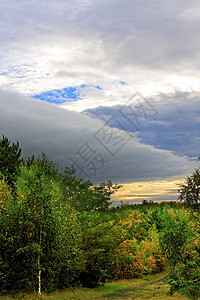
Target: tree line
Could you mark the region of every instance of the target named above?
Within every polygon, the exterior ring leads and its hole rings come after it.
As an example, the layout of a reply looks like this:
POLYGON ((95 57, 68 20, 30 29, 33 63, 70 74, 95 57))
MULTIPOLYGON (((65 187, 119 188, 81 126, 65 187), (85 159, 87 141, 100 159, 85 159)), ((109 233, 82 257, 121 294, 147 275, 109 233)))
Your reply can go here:
POLYGON ((109 279, 130 278, 140 277, 144 275, 156 273, 168 269, 168 280, 171 286, 171 293, 177 290, 194 299, 200 295, 199 281, 200 277, 200 220, 198 207, 200 178, 198 168, 180 187, 180 200, 184 203, 150 203, 146 201, 141 205, 125 205, 115 208, 111 206, 111 195, 119 189, 121 185, 115 185, 110 181, 97 185, 77 177, 76 170, 73 166, 66 167, 63 173, 59 172, 57 165, 43 153, 37 157, 22 158, 19 143, 12 143, 5 137, 1 137, 0 142, 0 290, 2 294, 35 291, 40 293, 75 286, 95 287, 104 283, 109 279))

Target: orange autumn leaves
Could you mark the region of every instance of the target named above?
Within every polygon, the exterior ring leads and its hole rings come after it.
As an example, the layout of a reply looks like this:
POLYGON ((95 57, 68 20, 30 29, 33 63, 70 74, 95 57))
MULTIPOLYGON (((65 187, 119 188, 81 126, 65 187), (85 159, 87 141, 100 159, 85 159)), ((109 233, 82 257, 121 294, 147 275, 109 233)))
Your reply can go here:
POLYGON ((164 265, 164 258, 161 252, 159 241, 159 236, 156 227, 149 228, 147 232, 144 232, 145 226, 146 221, 143 214, 137 211, 132 211, 127 217, 126 219, 119 221, 122 227, 122 231, 128 239, 121 242, 117 249, 117 278, 124 278, 126 279, 136 277, 141 277, 142 275, 155 273, 159 272, 163 269, 164 265))
POLYGON ((5 205, 6 205, 8 201, 12 198, 11 190, 8 186, 4 178, 0 181, 0 210, 3 210, 5 205))

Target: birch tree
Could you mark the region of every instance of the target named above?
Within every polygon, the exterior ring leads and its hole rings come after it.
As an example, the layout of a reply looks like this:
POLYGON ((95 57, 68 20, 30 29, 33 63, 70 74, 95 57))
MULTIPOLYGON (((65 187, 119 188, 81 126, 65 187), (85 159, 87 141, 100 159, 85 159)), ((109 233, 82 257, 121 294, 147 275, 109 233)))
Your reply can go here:
POLYGON ((29 166, 22 167, 17 183, 17 187, 19 211, 19 219, 21 246, 17 251, 22 254, 25 268, 28 269, 28 278, 32 280, 31 285, 32 290, 38 290, 39 295, 43 291, 60 287, 64 287, 71 284, 79 272, 79 269, 83 267, 83 257, 80 248, 81 231, 76 214, 63 199, 60 183, 53 178, 51 172, 47 173, 43 165, 34 160, 29 166))

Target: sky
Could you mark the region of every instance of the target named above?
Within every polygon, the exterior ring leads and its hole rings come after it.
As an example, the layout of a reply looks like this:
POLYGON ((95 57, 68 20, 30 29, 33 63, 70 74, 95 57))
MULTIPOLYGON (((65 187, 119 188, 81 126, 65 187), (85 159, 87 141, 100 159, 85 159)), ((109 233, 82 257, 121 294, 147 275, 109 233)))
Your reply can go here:
POLYGON ((71 164, 75 165, 79 176, 97 183, 111 179, 115 183, 124 184, 123 188, 113 198, 116 204, 122 200, 132 203, 139 203, 142 199, 159 201, 174 200, 178 198, 178 184, 198 166, 200 143, 200 77, 199 73, 200 63, 200 1, 170 0, 166 1, 148 0, 57 0, 7 0, 0 3, 0 136, 4 135, 13 141, 19 141, 24 157, 34 154, 38 155, 43 151, 59 164, 60 171, 71 164))

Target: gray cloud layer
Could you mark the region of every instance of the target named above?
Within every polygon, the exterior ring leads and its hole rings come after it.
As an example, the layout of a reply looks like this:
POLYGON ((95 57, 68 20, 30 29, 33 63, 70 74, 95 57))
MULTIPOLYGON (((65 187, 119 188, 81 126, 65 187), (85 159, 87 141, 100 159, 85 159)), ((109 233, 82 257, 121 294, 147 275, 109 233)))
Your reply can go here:
MULTIPOLYGON (((172 152, 166 150, 156 149, 152 146, 143 144, 133 137, 127 142, 115 156, 111 155, 116 149, 120 145, 120 141, 128 141, 129 137, 128 133, 121 130, 116 133, 114 141, 108 135, 110 128, 105 126, 102 121, 93 119, 86 115, 61 109, 53 105, 27 98, 16 93, 0 90, 0 136, 5 135, 12 141, 19 141, 25 156, 35 154, 39 154, 43 151, 48 153, 59 165, 62 168, 71 163, 68 157, 78 158, 76 151, 88 141, 91 147, 104 157, 107 161, 104 166, 100 163, 100 168, 95 177, 92 170, 90 174, 93 180, 97 182, 110 179, 116 182, 127 182, 149 180, 181 175, 187 173, 193 169, 194 165, 186 156, 179 157, 172 152), (101 128, 104 128, 104 135, 101 135, 101 128)), ((97 160, 100 159, 100 155, 97 160)))
POLYGON ((125 106, 103 107, 99 107, 95 109, 86 110, 89 115, 105 121, 111 118, 119 120, 118 124, 114 122, 111 124, 120 128, 121 124, 127 131, 133 132, 137 132, 137 135, 141 140, 144 143, 150 144, 158 148, 171 150, 180 155, 187 155, 190 157, 200 157, 200 134, 199 130, 200 126, 200 96, 196 93, 185 93, 177 92, 172 94, 161 94, 157 99, 149 98, 148 99, 142 98, 137 102, 137 95, 125 106))

